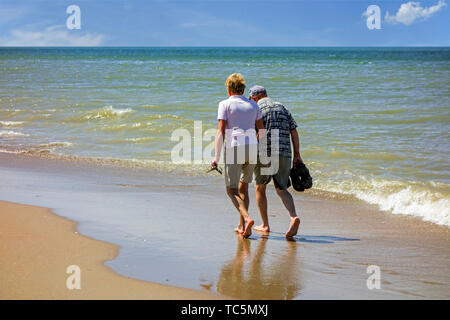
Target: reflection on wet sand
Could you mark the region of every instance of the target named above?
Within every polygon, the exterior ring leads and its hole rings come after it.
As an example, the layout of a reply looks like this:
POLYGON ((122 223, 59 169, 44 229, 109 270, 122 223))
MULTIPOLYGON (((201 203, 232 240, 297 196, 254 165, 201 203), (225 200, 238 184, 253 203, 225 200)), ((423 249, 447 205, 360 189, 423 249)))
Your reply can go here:
POLYGON ((299 266, 297 256, 297 242, 285 241, 286 245, 278 250, 267 255, 266 250, 267 238, 261 238, 257 241, 243 238, 237 235, 237 248, 235 256, 233 260, 226 262, 222 268, 217 285, 217 291, 222 294, 233 297, 244 299, 292 299, 298 296, 301 286, 301 266, 299 266), (251 245, 257 246, 255 251, 251 252, 251 245))

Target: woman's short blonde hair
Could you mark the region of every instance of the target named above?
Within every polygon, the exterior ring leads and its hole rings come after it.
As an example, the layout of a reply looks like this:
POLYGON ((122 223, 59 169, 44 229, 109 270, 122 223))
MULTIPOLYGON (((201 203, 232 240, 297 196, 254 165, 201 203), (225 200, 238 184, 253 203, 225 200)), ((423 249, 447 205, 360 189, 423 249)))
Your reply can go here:
POLYGON ((225 84, 228 90, 233 93, 241 95, 245 93, 244 92, 246 86, 244 77, 239 73, 233 73, 226 79, 225 84))

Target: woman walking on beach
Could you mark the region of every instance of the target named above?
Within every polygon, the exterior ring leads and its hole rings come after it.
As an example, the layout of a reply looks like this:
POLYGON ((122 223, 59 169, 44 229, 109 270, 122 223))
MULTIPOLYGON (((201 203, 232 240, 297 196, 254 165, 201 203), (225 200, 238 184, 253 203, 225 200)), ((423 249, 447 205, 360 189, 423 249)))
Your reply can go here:
POLYGON ((254 168, 256 164, 258 139, 255 127, 258 129, 264 129, 261 112, 257 104, 253 101, 248 100, 244 95, 245 85, 245 80, 241 74, 237 73, 233 73, 226 80, 225 84, 228 92, 229 98, 220 102, 218 109, 218 130, 215 143, 216 147, 216 153, 211 165, 216 167, 220 159, 220 155, 223 143, 225 140, 225 175, 226 191, 232 202, 240 214, 240 221, 235 231, 249 238, 254 221, 249 215, 248 210, 249 205, 248 184, 252 182, 254 168))

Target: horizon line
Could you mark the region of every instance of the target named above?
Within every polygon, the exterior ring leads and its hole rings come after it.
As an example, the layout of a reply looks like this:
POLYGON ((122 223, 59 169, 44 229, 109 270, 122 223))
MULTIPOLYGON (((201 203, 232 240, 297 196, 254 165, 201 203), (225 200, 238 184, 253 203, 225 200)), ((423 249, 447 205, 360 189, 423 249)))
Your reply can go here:
POLYGON ((138 46, 127 46, 123 45, 111 46, 64 46, 66 45, 58 46, 4 46, 0 45, 0 48, 450 48, 450 45, 427 45, 387 46, 348 46, 344 45, 324 46, 184 46, 166 45, 164 46, 160 45, 138 46))

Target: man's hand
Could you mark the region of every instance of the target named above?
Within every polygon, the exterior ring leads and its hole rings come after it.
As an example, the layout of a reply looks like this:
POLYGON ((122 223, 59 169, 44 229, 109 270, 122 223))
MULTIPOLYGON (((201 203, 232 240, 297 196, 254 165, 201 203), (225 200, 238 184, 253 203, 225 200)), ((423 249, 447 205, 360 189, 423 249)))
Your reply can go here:
POLYGON ((299 153, 295 154, 294 153, 293 166, 294 167, 295 167, 299 164, 304 162, 303 161, 299 153))
POLYGON ((213 167, 217 167, 218 166, 218 162, 219 162, 215 157, 211 162, 211 166, 213 167))

